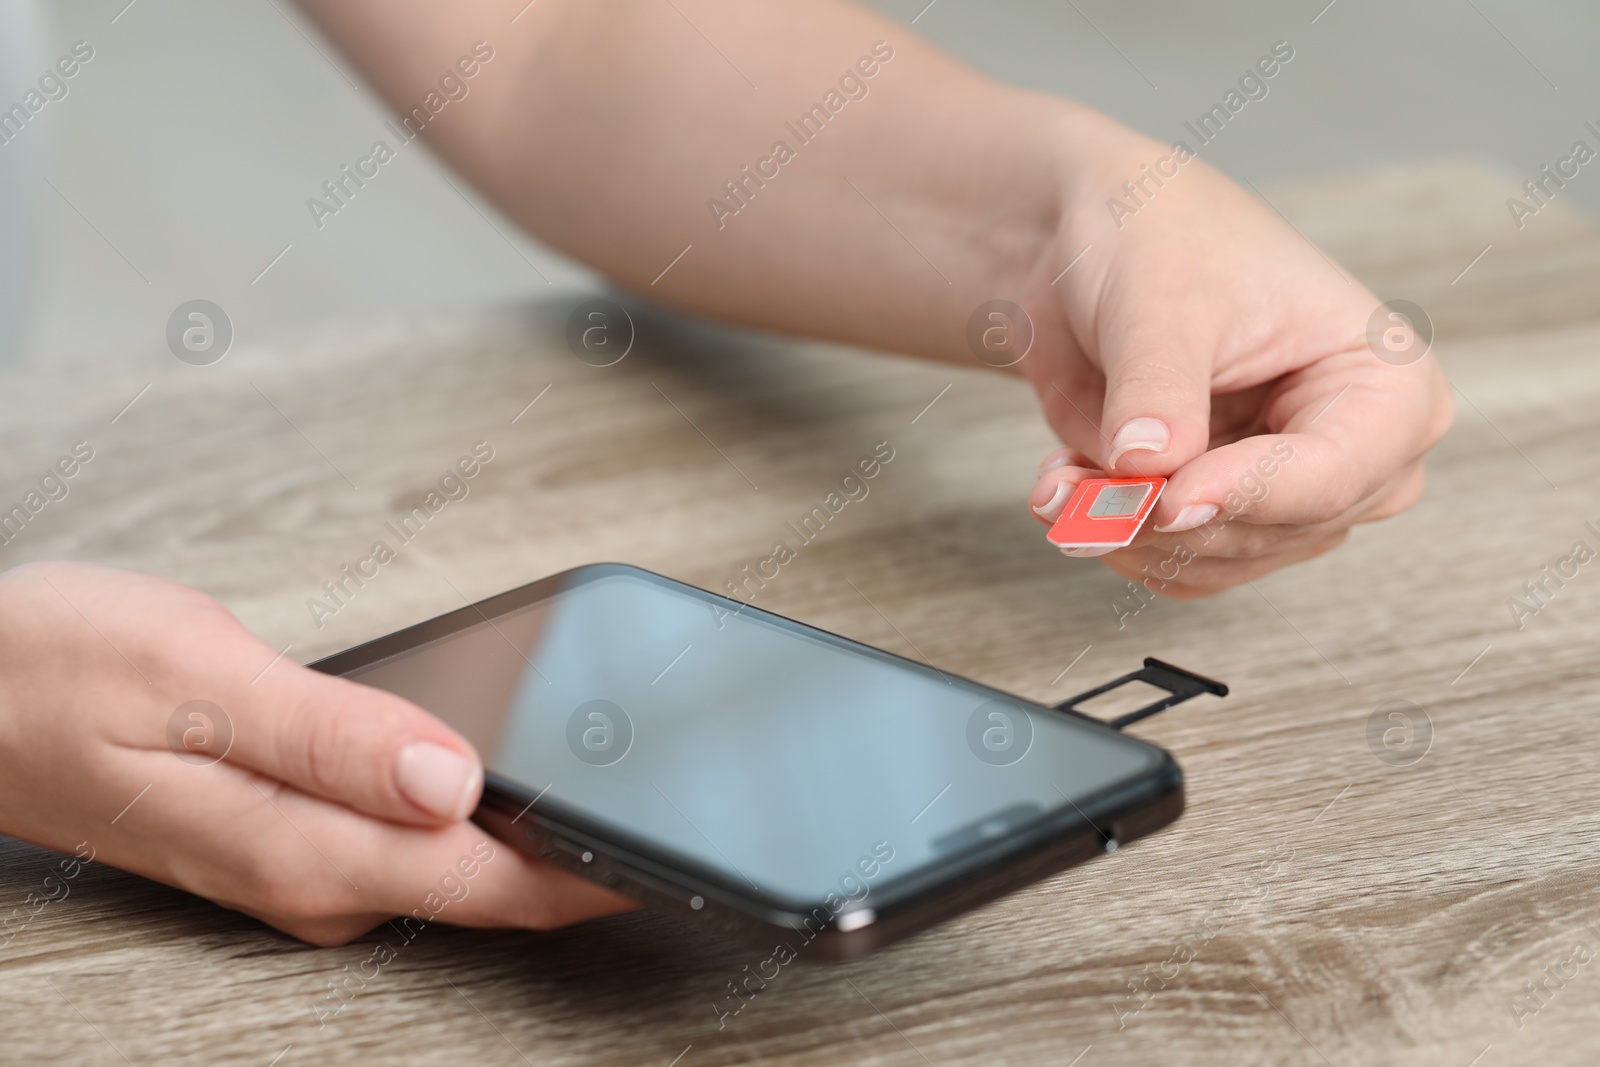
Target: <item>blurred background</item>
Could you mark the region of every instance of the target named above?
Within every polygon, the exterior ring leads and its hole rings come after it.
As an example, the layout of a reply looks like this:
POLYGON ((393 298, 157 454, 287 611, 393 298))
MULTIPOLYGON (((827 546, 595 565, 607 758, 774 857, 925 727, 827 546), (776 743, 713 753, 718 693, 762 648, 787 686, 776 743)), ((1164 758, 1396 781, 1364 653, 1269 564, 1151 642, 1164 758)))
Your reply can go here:
MULTIPOLYGON (((1600 159, 1587 165, 1520 231, 1505 199, 1583 140, 1600 149, 1600 3, 1569 0, 873 0, 888 17, 998 78, 1082 100, 1163 141, 1178 138, 1280 40, 1295 56, 1205 149, 1204 159, 1249 184, 1381 297, 1415 300, 1435 322, 1459 414, 1429 461, 1429 491, 1406 515, 1360 528, 1340 550, 1205 601, 1148 603, 1099 561, 1063 561, 1023 505, 1039 459, 1058 444, 1024 383, 985 371, 732 332, 631 304, 642 344, 629 359, 602 370, 563 343, 570 313, 601 280, 522 235, 414 142, 319 231, 305 202, 386 132, 389 116, 288 0, 0 0, 0 513, 38 501, 20 536, 0 530, 0 569, 39 559, 94 561, 167 577, 218 598, 287 662, 305 662, 575 564, 619 558, 722 591, 882 440, 897 450, 893 466, 757 602, 761 606, 1050 704, 1155 655, 1231 682, 1231 699, 1153 719, 1146 733, 1183 760, 1192 808, 1171 835, 967 918, 874 964, 791 979, 719 1053, 701 1040, 705 1001, 753 957, 677 938, 646 915, 542 939, 432 931, 339 1026, 310 1026, 306 998, 371 949, 302 956, 243 918, 103 870, 0 960, 0 1060, 98 1062, 162 1063, 511 1062, 505 1042, 554 1062, 732 1062, 917 1063, 1055 1062, 1158 1064, 1343 1064, 1593 1063, 1600 1008, 1592 971, 1533 1020, 1506 1008, 1598 930, 1600 565, 1552 578, 1600 529, 1600 159), (480 439, 497 451, 470 491, 329 621, 311 603, 480 439), (1224 911, 1229 925, 1197 968, 1123 1036, 1116 998, 1224 911), (169 352, 168 317, 195 299, 227 309, 234 349, 201 369, 169 352), (1269 846, 1300 851, 1281 886, 1233 922, 1247 863, 1269 846), (80 441, 97 455, 65 496, 42 502, 42 475, 80 441), (1397 705, 1427 726, 1392 745, 1397 705), (71 79, 39 85, 83 41, 71 79)), ((0 912, 33 898, 55 858, 0 836, 0 912)))
MULTIPOLYGON (((295 331, 315 322, 469 309, 594 287, 588 271, 527 239, 440 167, 418 142, 333 223, 317 231, 304 205, 321 183, 383 133, 384 110, 289 3, 270 0, 0 0, 0 108, 10 108, 78 41, 88 42, 94 57, 0 151, 0 347, 11 360, 134 360, 165 352, 165 320, 176 305, 199 297, 227 307, 239 342, 295 331)), ((876 0, 884 12, 998 78, 1083 100, 1162 140, 1175 139, 1277 41, 1289 41, 1296 58, 1205 153, 1210 162, 1259 186, 1443 159, 1475 161, 1519 183, 1568 153, 1590 119, 1600 125, 1600 70, 1591 51, 1600 37, 1600 6, 1568 0, 1427 0, 1399 5, 1366 0, 1111 3, 1107 0, 876 0)), ((1559 194, 1566 207, 1600 207, 1600 167, 1586 169, 1559 194)))

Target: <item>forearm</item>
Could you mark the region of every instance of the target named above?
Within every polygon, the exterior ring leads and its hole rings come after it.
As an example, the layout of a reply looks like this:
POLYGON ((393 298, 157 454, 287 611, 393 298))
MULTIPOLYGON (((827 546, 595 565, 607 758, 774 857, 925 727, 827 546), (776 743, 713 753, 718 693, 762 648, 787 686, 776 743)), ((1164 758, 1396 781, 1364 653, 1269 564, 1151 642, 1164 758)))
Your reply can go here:
POLYGON ((632 288, 687 309, 762 326, 942 358, 965 358, 965 320, 983 300, 1016 297, 1026 277, 1054 253, 1064 191, 1070 187, 1073 153, 1085 153, 1107 124, 1087 110, 985 80, 872 13, 834 0, 753 4, 738 0, 538 2, 521 12, 525 0, 481 0, 444 6, 417 0, 302 0, 303 5, 401 114, 418 104, 452 63, 480 38, 496 50, 463 99, 425 127, 429 143, 508 214, 537 236, 632 288))

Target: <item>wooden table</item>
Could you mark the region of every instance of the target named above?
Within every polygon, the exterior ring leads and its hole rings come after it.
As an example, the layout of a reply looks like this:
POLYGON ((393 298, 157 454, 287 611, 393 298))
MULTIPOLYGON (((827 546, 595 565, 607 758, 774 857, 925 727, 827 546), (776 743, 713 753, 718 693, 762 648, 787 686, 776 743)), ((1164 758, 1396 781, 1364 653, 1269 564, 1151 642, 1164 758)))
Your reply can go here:
MULTIPOLYGON (((1052 443, 1021 384, 984 373, 725 333, 640 313, 636 350, 608 369, 579 363, 561 339, 570 301, 536 301, 499 317, 366 324, 291 338, 242 338, 223 362, 201 369, 174 361, 158 338, 126 365, 0 370, 0 485, 9 501, 79 437, 98 450, 66 500, 49 506, 0 561, 71 556, 155 572, 205 589, 301 661, 449 609, 476 598, 586 560, 625 559, 713 589, 757 557, 880 439, 897 450, 894 462, 756 601, 764 606, 1045 701, 1059 699, 1157 655, 1227 680, 1231 698, 1198 700, 1135 729, 1175 752, 1189 776, 1189 811, 1173 829, 861 962, 789 970, 720 1033, 710 1004, 752 954, 643 913, 547 935, 431 929, 324 1028, 308 1007, 330 978, 371 953, 371 943, 315 950, 198 899, 97 865, 0 954, 1 1061, 106 1064, 404 1063, 676 1064, 1426 1064, 1593 1063, 1600 1054, 1600 962, 1572 963, 1577 944, 1600 959, 1599 737, 1600 566, 1586 567, 1519 631, 1506 601, 1581 538, 1600 513, 1600 229, 1550 207, 1518 233, 1503 206, 1515 183, 1468 167, 1446 166, 1267 192, 1278 208, 1385 297, 1410 297, 1431 311, 1461 409, 1419 506, 1324 558, 1202 603, 1155 603, 1119 627, 1111 608, 1124 584, 1093 561, 1063 561, 1022 506, 1037 460, 1052 443), (320 632, 304 601, 391 516, 479 438, 499 453, 471 490, 320 632), (1393 701, 1410 701, 1419 732, 1373 748, 1393 701)), ((0 907, 19 905, 57 857, 4 839, 0 907)))

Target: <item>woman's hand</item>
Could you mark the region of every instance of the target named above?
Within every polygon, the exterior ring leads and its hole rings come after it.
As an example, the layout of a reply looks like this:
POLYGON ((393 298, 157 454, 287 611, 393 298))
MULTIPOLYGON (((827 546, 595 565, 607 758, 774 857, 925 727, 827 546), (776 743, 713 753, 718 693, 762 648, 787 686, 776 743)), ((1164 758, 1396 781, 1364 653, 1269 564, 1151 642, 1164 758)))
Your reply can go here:
MULTIPOLYGON (((401 114, 409 116, 470 41, 496 54, 464 99, 422 134, 442 156, 529 231, 654 301, 761 327, 973 364, 970 319, 993 300, 1020 304, 1034 324, 1031 351, 1014 369, 1033 381, 1053 430, 1093 468, 1171 476, 1154 521, 1165 529, 1105 558, 1110 567, 1169 596, 1210 593, 1334 546, 1353 523, 1388 516, 1414 502, 1422 486, 1421 455, 1450 424, 1451 393, 1431 356, 1401 367, 1379 360, 1366 345, 1367 324, 1380 303, 1265 205, 1216 171, 1074 102, 1018 90, 976 74, 916 38, 909 28, 842 0, 689 0, 666 6, 611 0, 529 7, 521 0, 299 0, 401 114)), ((1062 482, 1085 474, 1059 466, 1045 472, 1031 503, 1049 506, 1062 482)))
POLYGON ((1366 335, 1380 302, 1265 205, 1197 158, 1182 162, 1171 148, 1080 114, 1058 240, 1032 271, 1022 302, 1035 328, 1031 351, 1018 367, 1034 385, 1051 425, 1068 447, 1046 457, 1028 503, 1044 522, 1054 521, 1077 483, 1090 476, 1166 475, 1169 481, 1146 529, 1131 547, 1119 550, 1064 550, 1070 555, 1102 555, 1112 569, 1164 596, 1191 597, 1215 592, 1335 547, 1354 523, 1381 520, 1411 506, 1423 490, 1422 454, 1444 435, 1454 414, 1450 388, 1431 353, 1399 364, 1378 358, 1366 335))
POLYGON ((421 709, 393 695, 299 667, 247 632, 223 606, 193 590, 154 578, 88 564, 33 564, 0 576, 0 832, 102 861, 200 895, 315 944, 341 944, 396 914, 463 925, 548 928, 630 908, 633 903, 563 871, 528 859, 466 822, 482 789, 480 758, 465 740, 421 709))

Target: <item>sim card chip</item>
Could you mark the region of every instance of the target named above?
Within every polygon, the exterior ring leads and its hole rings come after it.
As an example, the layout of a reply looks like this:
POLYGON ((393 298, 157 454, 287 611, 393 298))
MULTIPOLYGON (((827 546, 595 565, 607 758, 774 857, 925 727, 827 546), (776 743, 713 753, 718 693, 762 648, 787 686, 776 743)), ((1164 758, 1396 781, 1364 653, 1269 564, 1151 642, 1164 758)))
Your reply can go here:
POLYGON ((1090 518, 1124 518, 1136 514, 1151 488, 1147 481, 1134 484, 1107 484, 1103 485, 1088 512, 1090 518))

